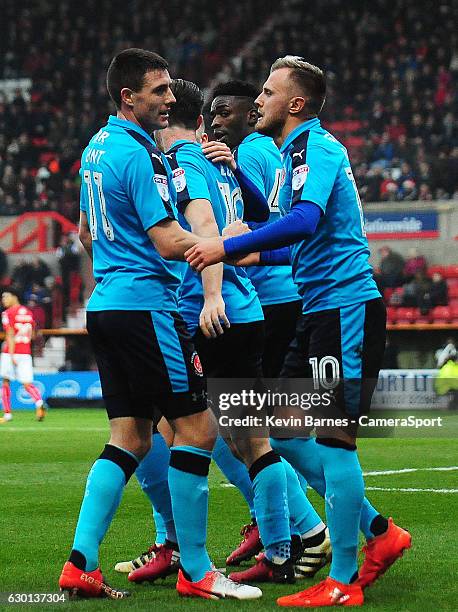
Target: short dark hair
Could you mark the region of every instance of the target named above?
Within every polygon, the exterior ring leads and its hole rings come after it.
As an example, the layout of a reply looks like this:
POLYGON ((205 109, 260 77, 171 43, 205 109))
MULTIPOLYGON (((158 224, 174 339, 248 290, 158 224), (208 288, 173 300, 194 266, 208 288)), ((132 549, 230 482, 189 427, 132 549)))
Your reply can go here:
POLYGON ((212 95, 212 100, 219 96, 226 96, 243 97, 251 99, 254 101, 259 95, 259 89, 251 83, 242 80, 234 79, 216 86, 213 90, 212 95))
POLYGON ((204 97, 203 93, 195 83, 181 79, 174 79, 170 86, 176 100, 169 111, 169 126, 180 125, 187 129, 195 129, 197 119, 202 113, 204 102, 204 97))
POLYGON ((270 72, 283 68, 289 68, 291 71, 291 76, 309 98, 308 105, 308 110, 310 114, 317 115, 321 112, 326 96, 326 78, 324 72, 318 67, 308 62, 303 57, 288 55, 287 56, 279 58, 272 64, 270 72))
POLYGON ((151 71, 158 70, 167 70, 168 64, 166 60, 159 55, 150 51, 137 48, 130 48, 120 52, 112 59, 107 72, 106 85, 110 96, 117 108, 121 108, 121 90, 126 87, 137 93, 142 89, 144 82, 145 74, 151 71))

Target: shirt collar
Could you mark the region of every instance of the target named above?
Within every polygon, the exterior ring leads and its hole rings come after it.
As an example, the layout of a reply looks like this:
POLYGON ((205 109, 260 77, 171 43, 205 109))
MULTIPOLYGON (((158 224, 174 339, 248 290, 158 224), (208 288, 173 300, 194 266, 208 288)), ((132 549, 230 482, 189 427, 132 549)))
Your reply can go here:
POLYGON ((309 120, 308 120, 298 126, 288 135, 280 149, 280 153, 284 153, 294 140, 301 134, 306 131, 320 126, 320 122, 319 118, 314 118, 309 120))
POLYGON ((151 136, 142 128, 136 124, 130 121, 123 119, 117 117, 113 115, 110 115, 108 121, 108 125, 117 126, 126 129, 132 130, 137 132, 149 140, 155 147, 157 146, 155 142, 151 136))
POLYGON ((240 144, 251 142, 256 139, 263 138, 263 135, 257 132, 252 132, 245 137, 240 144))

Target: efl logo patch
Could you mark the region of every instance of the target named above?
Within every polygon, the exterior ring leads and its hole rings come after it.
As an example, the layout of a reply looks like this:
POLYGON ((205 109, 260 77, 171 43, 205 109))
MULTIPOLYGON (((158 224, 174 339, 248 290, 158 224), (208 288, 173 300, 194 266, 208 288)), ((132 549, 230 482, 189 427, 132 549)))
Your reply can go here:
POLYGON ((177 192, 182 192, 186 187, 186 180, 185 171, 183 168, 179 167, 179 168, 175 169, 172 174, 172 178, 175 188, 177 192))
POLYGON ((169 193, 167 177, 164 175, 155 174, 153 179, 156 186, 159 194, 163 201, 169 201, 169 193))
POLYGON ((191 358, 191 362, 194 368, 195 373, 199 376, 203 376, 203 369, 200 360, 199 355, 194 351, 191 358))
POLYGON ((309 170, 309 167, 306 163, 297 167, 293 170, 292 185, 293 190, 298 190, 305 184, 309 170))

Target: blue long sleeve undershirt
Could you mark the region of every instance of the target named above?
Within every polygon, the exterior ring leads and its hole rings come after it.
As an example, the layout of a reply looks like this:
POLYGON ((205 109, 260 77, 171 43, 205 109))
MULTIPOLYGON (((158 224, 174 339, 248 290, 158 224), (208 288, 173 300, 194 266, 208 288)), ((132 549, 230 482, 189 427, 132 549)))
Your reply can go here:
POLYGON ((244 203, 244 221, 255 221, 260 222, 268 220, 270 213, 268 202, 265 196, 247 176, 237 167, 234 174, 240 186, 244 203))
POLYGON ((290 212, 278 221, 269 224, 252 232, 224 240, 224 247, 226 255, 231 259, 235 259, 245 254, 261 251, 268 251, 291 245, 313 234, 318 224, 322 212, 319 206, 311 202, 301 201, 294 205, 290 212))

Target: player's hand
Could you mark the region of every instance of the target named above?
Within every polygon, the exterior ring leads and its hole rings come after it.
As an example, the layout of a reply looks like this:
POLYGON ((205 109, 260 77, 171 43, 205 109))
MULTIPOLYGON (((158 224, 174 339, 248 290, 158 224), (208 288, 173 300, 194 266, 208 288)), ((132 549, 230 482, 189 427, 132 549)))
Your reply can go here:
POLYGON ((201 135, 200 142, 201 144, 208 143, 209 141, 209 137, 207 133, 205 132, 204 131, 201 135))
POLYGON ((207 159, 208 159, 214 163, 222 163, 226 165, 233 171, 235 171, 237 167, 235 160, 229 147, 224 143, 215 141, 211 141, 206 143, 202 141, 202 150, 207 159))
POLYGON ((214 338, 224 333, 223 324, 227 329, 231 326, 225 312, 225 303, 220 293, 219 295, 211 296, 205 299, 203 308, 200 314, 199 323, 201 331, 207 339, 214 338))
POLYGON ((192 268, 199 272, 211 265, 225 260, 225 252, 222 237, 212 237, 214 238, 203 239, 185 252, 184 256, 186 260, 192 268))
POLYGON ((236 220, 224 228, 222 234, 223 237, 226 238, 238 236, 243 234, 251 232, 251 231, 247 224, 240 220, 236 220))

